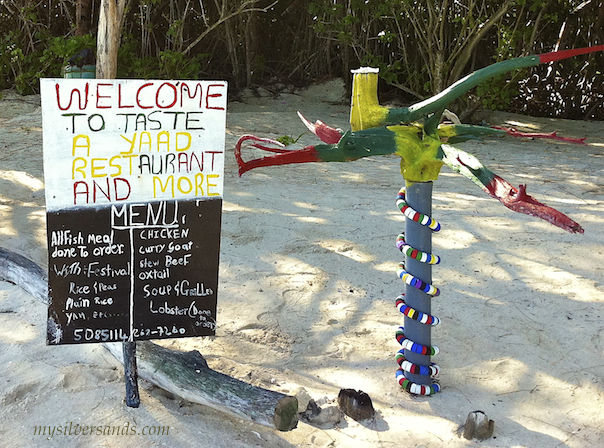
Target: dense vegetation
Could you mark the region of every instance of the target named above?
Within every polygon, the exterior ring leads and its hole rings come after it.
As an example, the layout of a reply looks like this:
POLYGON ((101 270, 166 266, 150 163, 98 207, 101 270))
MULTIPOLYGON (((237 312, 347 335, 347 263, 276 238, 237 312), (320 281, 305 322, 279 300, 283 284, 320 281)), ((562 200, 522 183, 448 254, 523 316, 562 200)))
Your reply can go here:
MULTIPOLYGON (((381 92, 387 98, 409 103, 437 92, 469 72, 500 60, 542 52, 604 43, 604 1, 598 0, 260 0, 128 0, 119 55, 118 77, 161 78, 227 78, 234 93, 243 87, 303 85, 331 77, 350 78, 350 69, 365 65, 381 67, 381 92)), ((38 91, 38 77, 59 76, 67 58, 84 48, 94 48, 100 0, 0 0, 0 89, 12 87, 24 94, 38 91)), ((455 107, 459 110, 471 110, 478 106, 579 119, 604 119, 604 54, 600 53, 513 73, 482 85, 455 107)))

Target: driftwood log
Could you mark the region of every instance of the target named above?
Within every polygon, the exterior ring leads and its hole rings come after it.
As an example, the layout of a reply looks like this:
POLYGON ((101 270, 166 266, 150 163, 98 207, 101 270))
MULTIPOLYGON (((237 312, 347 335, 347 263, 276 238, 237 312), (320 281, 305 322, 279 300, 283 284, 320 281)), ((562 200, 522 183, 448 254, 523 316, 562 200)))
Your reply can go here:
MULTIPOLYGON (((298 424, 298 405, 296 397, 290 396, 251 385, 211 369, 198 351, 182 352, 171 350, 149 341, 141 341, 137 343, 138 376, 181 398, 210 407, 240 418, 283 431, 293 430, 298 424)), ((49 301, 48 295, 47 274, 39 265, 20 255, 0 247, 0 279, 19 286, 37 300, 47 305, 49 301)), ((116 359, 123 363, 122 343, 105 343, 104 345, 116 359)))

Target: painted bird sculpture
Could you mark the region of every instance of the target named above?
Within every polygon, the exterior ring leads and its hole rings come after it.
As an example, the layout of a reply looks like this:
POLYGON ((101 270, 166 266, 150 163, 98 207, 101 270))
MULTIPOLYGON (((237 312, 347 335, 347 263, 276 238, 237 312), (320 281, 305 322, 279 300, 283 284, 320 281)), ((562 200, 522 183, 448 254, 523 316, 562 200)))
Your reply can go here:
POLYGON ((525 136, 555 139, 583 143, 582 139, 570 139, 551 134, 524 134, 511 129, 467 125, 441 124, 441 118, 447 105, 477 85, 493 77, 509 71, 555 61, 583 54, 604 50, 604 45, 592 47, 561 51, 518 58, 500 62, 471 73, 437 95, 408 107, 400 108, 388 108, 380 105, 377 98, 377 70, 367 69, 357 72, 353 89, 350 121, 351 131, 341 132, 320 121, 312 123, 298 113, 304 123, 323 143, 296 150, 288 150, 280 142, 251 135, 243 135, 236 144, 235 154, 239 167, 239 176, 254 168, 294 163, 317 162, 346 162, 369 156, 395 154, 401 156, 401 172, 407 183, 432 181, 437 179, 442 166, 446 165, 466 177, 511 210, 541 218, 571 233, 583 233, 582 227, 566 215, 538 201, 527 194, 525 185, 515 187, 491 171, 473 156, 451 145, 456 143, 491 135, 525 136), (244 161, 241 154, 243 143, 276 154, 254 160, 244 161))

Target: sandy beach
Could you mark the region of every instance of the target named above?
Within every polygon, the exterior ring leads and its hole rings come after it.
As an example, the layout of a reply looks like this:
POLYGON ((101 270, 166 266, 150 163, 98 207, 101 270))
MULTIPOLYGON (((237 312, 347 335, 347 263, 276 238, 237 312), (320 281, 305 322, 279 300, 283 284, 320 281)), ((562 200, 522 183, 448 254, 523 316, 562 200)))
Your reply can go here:
MULTIPOLYGON (((376 411, 376 419, 359 423, 342 415, 340 423, 318 426, 302 422, 291 432, 278 432, 184 400, 141 380, 141 408, 126 408, 121 364, 100 345, 46 346, 46 307, 14 285, 0 282, 0 446, 10 447, 135 447, 144 446, 233 448, 262 447, 448 447, 493 447, 588 448, 604 446, 604 179, 604 128, 601 122, 577 122, 492 112, 487 118, 489 124, 587 139, 585 146, 544 139, 493 138, 458 145, 514 185, 528 184, 528 193, 571 217, 586 229, 583 235, 569 234, 539 219, 511 212, 463 177, 444 167, 433 189, 433 215, 444 229, 433 237, 434 252, 443 258, 433 270, 434 283, 443 291, 433 302, 433 311, 443 322, 433 330, 432 340, 441 350, 433 360, 439 364, 441 392, 431 397, 413 397, 402 390, 395 380, 397 343, 393 333, 403 320, 394 303, 404 286, 395 271, 402 256, 394 243, 405 219, 394 203, 403 181, 397 156, 380 156, 347 163, 306 164, 256 169, 239 177, 232 148, 243 134, 274 138, 286 135, 298 139, 296 149, 319 142, 296 117, 299 109, 311 122, 319 119, 334 127, 349 129, 349 106, 338 81, 300 91, 260 97, 248 94, 228 104, 225 177, 218 299, 218 324, 216 337, 163 340, 158 343, 177 350, 199 350, 213 369, 268 389, 294 395, 302 388, 324 408, 337 405, 338 390, 349 387, 369 393, 376 411), (67 427, 71 425, 136 427, 137 435, 35 435, 35 426, 67 427), (465 440, 458 431, 470 411, 483 410, 495 423, 494 437, 481 442, 465 440), (169 433, 158 434, 158 428, 169 427, 169 433)), ((22 97, 8 90, 0 101, 0 245, 47 267, 40 96, 22 97)))

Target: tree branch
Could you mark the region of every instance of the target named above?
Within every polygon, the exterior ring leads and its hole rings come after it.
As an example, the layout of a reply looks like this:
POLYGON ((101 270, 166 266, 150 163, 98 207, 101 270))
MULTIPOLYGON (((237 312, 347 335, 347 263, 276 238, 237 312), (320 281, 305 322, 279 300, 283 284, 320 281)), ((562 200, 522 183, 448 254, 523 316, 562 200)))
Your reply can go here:
POLYGON ((200 41, 212 31, 225 22, 232 18, 244 13, 256 11, 262 12, 266 12, 279 1, 277 0, 263 8, 247 7, 247 5, 254 4, 260 0, 250 0, 243 3, 234 11, 230 13, 225 16, 223 11, 221 13, 221 17, 214 23, 205 30, 190 44, 187 47, 183 52, 184 55, 188 54, 200 41))
POLYGON ((449 81, 453 82, 461 77, 464 68, 470 59, 473 52, 484 36, 507 11, 511 5, 511 0, 506 0, 500 7, 498 11, 486 21, 475 35, 471 38, 469 42, 463 45, 463 49, 456 60, 454 65, 450 71, 449 81))

